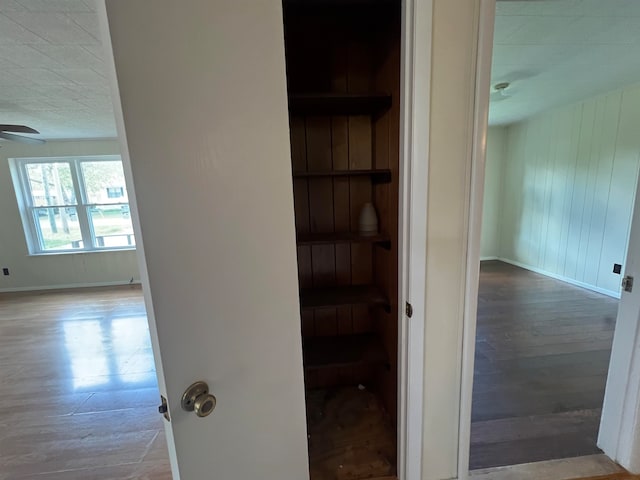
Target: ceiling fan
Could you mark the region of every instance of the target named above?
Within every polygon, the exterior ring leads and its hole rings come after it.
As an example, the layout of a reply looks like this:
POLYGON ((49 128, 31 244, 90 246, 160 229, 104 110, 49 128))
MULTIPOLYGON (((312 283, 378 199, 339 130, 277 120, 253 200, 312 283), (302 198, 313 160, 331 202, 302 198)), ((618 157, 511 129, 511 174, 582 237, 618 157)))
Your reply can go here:
POLYGON ((27 126, 20 125, 0 124, 0 139, 3 139, 28 144, 44 144, 45 140, 14 134, 17 133, 38 134, 40 133, 36 130, 27 126))

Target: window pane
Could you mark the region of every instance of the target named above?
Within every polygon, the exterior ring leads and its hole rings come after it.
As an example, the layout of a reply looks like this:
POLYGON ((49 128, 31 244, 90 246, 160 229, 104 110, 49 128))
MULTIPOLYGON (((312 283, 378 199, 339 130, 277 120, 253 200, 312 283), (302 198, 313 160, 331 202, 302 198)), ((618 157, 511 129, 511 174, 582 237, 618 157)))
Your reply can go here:
POLYGON ((39 225, 43 247, 44 250, 60 250, 79 249, 84 247, 78 220, 77 211, 75 207, 51 207, 49 208, 38 208, 34 210, 36 224, 39 225))
POLYGON ((121 161, 85 161, 81 162, 81 167, 87 198, 87 203, 91 204, 124 203, 128 202, 123 169, 121 161))
POLYGON ((69 163, 56 162, 54 163, 31 163, 26 165, 27 174, 32 200, 34 206, 46 206, 69 205, 76 204, 76 196, 74 190, 69 163))
POLYGON ((128 204, 120 204, 118 205, 101 205, 88 208, 89 217, 92 224, 95 238, 94 241, 94 246, 99 248, 135 246, 135 242, 128 204))

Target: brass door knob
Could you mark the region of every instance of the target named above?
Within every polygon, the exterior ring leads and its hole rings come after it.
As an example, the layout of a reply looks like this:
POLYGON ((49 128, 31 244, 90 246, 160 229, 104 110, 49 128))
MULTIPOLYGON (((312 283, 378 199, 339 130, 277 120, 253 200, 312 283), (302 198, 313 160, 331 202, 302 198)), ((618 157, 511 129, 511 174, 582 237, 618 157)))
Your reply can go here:
POLYGON ((215 396, 209 393, 209 388, 206 382, 198 381, 187 388, 182 397, 181 405, 184 410, 189 412, 194 411, 198 417, 206 417, 215 409, 217 401, 215 396))

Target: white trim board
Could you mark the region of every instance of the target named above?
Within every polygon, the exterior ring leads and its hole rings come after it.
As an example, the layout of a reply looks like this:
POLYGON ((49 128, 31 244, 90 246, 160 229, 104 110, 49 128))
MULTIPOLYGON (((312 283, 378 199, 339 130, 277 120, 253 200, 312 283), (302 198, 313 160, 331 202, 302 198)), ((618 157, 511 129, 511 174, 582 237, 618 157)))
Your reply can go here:
POLYGON ((60 290, 88 288, 120 286, 135 285, 141 285, 140 280, 135 280, 132 282, 124 280, 125 281, 101 282, 77 283, 56 285, 34 286, 20 287, 0 288, 0 293, 7 293, 22 292, 37 291, 60 290))
POLYGON ((560 275, 550 272, 528 265, 516 261, 501 257, 498 257, 497 260, 546 276, 589 290, 618 299, 622 298, 620 292, 616 292, 608 290, 582 282, 560 275))
POLYGON ((398 292, 399 343, 398 356, 398 478, 402 480, 420 480, 422 476, 424 405, 424 342, 425 321, 426 231, 427 189, 422 179, 427 178, 429 158, 429 128, 430 108, 432 31, 433 25, 433 0, 406 0, 402 2, 401 91, 400 124, 399 241, 398 257, 400 261, 398 292), (410 321, 405 312, 405 302, 411 302, 413 309, 413 317, 410 321))
POLYGON ((473 386, 479 276, 484 188, 485 180, 486 142, 488 122, 491 63, 495 17, 495 0, 480 0, 479 5, 477 29, 477 44, 475 54, 475 85, 473 93, 473 118, 471 118, 472 138, 470 155, 471 159, 471 170, 469 190, 469 202, 467 213, 466 264, 464 296, 461 371, 460 412, 457 469, 459 479, 467 479, 469 465, 471 430, 472 394, 473 386))

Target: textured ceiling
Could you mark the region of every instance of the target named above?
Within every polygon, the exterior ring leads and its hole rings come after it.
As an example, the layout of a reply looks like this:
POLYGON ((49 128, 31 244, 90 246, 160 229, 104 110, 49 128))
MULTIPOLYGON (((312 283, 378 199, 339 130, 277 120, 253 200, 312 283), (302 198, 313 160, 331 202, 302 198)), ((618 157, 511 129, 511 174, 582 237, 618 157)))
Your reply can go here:
MULTIPOLYGON (((497 7, 492 84, 508 80, 512 84, 506 91, 507 97, 492 93, 490 124, 508 124, 553 107, 570 103, 632 83, 640 82, 640 0, 512 0, 498 2, 497 7)), ((40 131, 42 138, 100 138, 116 136, 115 127, 102 53, 94 0, 0 0, 0 123, 26 124, 40 131)))
POLYGON ((640 82, 640 0, 574 0, 520 1, 498 1, 495 30, 492 86, 499 82, 509 81, 512 85, 505 91, 506 97, 492 92, 489 119, 491 125, 509 124, 556 106, 565 105, 630 84, 640 82))
POLYGON ((109 85, 105 75, 99 29, 94 0, 0 0, 0 124, 25 124, 41 132, 41 138, 99 138, 116 136, 115 126, 110 97, 109 85))

